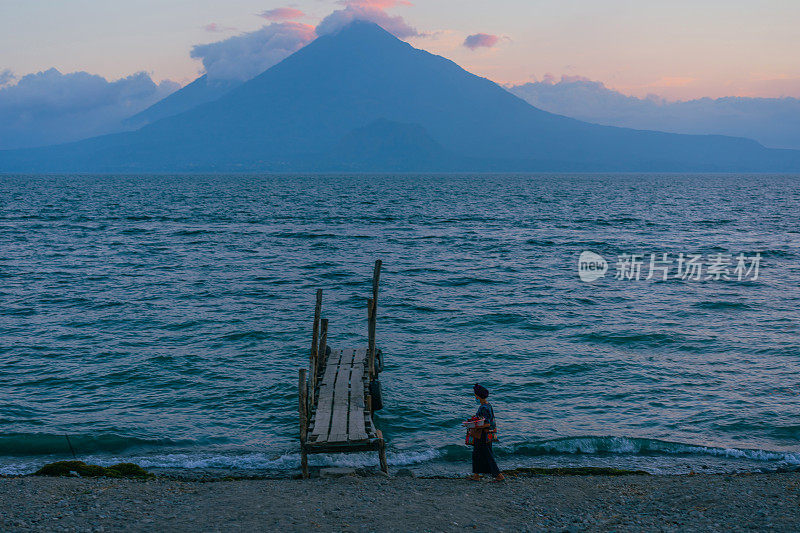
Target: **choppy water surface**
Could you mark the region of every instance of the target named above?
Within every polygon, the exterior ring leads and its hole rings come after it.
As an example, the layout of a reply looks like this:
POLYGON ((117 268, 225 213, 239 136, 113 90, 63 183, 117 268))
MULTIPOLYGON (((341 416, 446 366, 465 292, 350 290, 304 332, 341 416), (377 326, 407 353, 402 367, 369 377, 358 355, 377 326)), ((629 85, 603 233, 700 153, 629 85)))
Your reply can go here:
MULTIPOLYGON (((364 344, 371 261, 384 260, 377 338, 388 363, 382 378, 386 406, 376 420, 389 440, 390 462, 428 471, 467 469, 461 422, 476 409, 470 385, 478 380, 490 388, 500 426, 502 465, 620 465, 672 473, 691 469, 748 470, 800 463, 800 327, 800 178, 789 176, 491 176, 331 176, 1 177, 0 186, 0 473, 28 472, 49 459, 69 457, 65 432, 81 458, 106 464, 124 457, 150 467, 284 472, 298 467, 296 371, 307 362, 315 288, 322 287, 333 346, 364 344), (624 253, 761 253, 759 279, 746 281, 634 281, 613 279, 616 257, 624 253), (577 277, 577 257, 585 249, 601 254, 611 263, 608 275, 592 284, 577 277)), ((314 457, 315 463, 376 464, 372 456, 314 457)))

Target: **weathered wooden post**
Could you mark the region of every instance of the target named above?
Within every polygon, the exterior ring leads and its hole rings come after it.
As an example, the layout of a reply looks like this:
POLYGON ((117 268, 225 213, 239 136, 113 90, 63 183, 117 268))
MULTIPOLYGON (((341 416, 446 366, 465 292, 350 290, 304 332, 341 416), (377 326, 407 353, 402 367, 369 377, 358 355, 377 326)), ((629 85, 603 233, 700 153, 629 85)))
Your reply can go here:
POLYGON ((368 300, 368 351, 369 371, 370 379, 374 379, 377 375, 375 365, 375 340, 376 332, 377 310, 378 293, 380 274, 382 264, 382 260, 376 260, 373 273, 373 298, 368 300))
MULTIPOLYGON (((374 379, 378 376, 375 365, 376 353, 375 339, 376 335, 377 313, 380 274, 382 265, 382 260, 376 260, 373 272, 373 298, 368 302, 369 314, 369 327, 368 331, 369 339, 368 349, 369 351, 370 379, 374 379)), ((380 468, 384 473, 388 474, 388 464, 385 449, 385 441, 381 431, 377 429, 377 434, 380 440, 378 446, 380 468)), ((372 410, 372 399, 370 395, 370 410, 372 410)))
POLYGON ((299 408, 300 430, 301 452, 301 465, 303 478, 308 478, 308 462, 307 458, 306 445, 308 429, 308 386, 306 369, 299 369, 299 408))
POLYGON ((327 345, 328 323, 328 319, 321 319, 321 330, 318 349, 318 360, 322 365, 326 361, 327 353, 327 345))
POLYGON ((377 429, 377 434, 380 440, 378 445, 379 459, 381 469, 384 473, 388 474, 388 464, 386 456, 385 447, 385 440, 381 431, 377 429))
POLYGON ((368 348, 367 352, 368 358, 369 376, 370 380, 374 379, 376 374, 375 369, 375 320, 376 316, 375 309, 375 304, 374 299, 370 298, 367 305, 368 311, 368 348))
POLYGON ((373 277, 373 300, 377 306, 378 294, 378 289, 379 285, 380 273, 382 265, 382 261, 377 259, 374 266, 373 277))
POLYGON ((309 400, 309 405, 313 405, 315 400, 315 392, 318 379, 319 359, 318 344, 319 328, 322 300, 322 290, 318 289, 316 293, 316 303, 315 307, 312 342, 309 365, 309 370, 311 373, 311 382, 309 400))

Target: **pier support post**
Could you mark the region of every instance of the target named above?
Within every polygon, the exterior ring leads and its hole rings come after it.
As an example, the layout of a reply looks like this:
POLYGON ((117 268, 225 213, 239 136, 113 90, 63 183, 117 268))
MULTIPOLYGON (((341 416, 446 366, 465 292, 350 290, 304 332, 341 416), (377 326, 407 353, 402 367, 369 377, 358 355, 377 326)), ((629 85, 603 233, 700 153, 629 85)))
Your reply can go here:
POLYGON ((376 430, 379 437, 379 449, 378 447, 380 466, 382 472, 388 474, 388 463, 386 458, 385 447, 385 441, 383 438, 382 432, 380 430, 376 430))
POLYGON ((325 363, 327 356, 327 347, 328 325, 328 319, 321 319, 320 337, 319 341, 318 350, 318 361, 321 368, 325 363))
POLYGON ((382 264, 382 260, 376 260, 374 266, 373 277, 372 298, 368 300, 368 353, 369 375, 370 379, 374 379, 377 374, 375 364, 375 342, 377 314, 377 306, 379 286, 380 274, 382 264))
POLYGON ((312 338, 312 342, 309 365, 309 370, 311 374, 310 399, 309 404, 313 405, 318 376, 319 366, 318 338, 319 334, 322 299, 322 289, 318 289, 316 293, 316 300, 312 338))
POLYGON ((304 479, 309 477, 306 446, 308 427, 308 386, 306 369, 299 369, 299 407, 301 454, 302 475, 304 479))
POLYGON ((370 298, 368 301, 368 351, 367 351, 369 371, 369 376, 370 380, 374 379, 376 374, 375 367, 375 321, 376 317, 374 300, 370 298))
POLYGON ((377 305, 380 274, 381 269, 382 265, 382 260, 376 260, 375 262, 373 274, 373 299, 376 305, 377 305))

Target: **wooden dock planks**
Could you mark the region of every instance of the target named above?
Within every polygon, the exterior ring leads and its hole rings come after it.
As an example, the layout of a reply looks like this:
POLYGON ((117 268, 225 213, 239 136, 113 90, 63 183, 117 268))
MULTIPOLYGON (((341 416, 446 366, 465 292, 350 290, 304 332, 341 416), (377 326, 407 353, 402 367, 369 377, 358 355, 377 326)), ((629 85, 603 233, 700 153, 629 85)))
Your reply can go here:
POLYGON ((366 412, 365 391, 365 383, 367 379, 367 369, 365 363, 367 348, 332 351, 327 363, 323 377, 319 385, 319 392, 311 430, 310 444, 314 445, 333 444, 364 441, 378 436, 374 433, 368 434, 364 418, 370 415, 366 412))
POLYGON ((349 439, 347 433, 347 420, 349 412, 350 394, 350 382, 352 371, 352 349, 344 350, 337 372, 333 392, 333 410, 331 423, 327 442, 347 442, 349 439))

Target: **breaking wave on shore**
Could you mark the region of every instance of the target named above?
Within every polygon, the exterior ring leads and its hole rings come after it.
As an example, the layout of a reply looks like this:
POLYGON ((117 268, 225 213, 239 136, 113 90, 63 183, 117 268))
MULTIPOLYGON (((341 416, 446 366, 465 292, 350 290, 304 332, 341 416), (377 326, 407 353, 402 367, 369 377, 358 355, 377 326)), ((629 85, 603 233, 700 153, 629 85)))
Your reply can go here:
MULTIPOLYGON (((652 439, 606 436, 584 436, 548 440, 495 447, 498 459, 505 466, 607 466, 642 469, 654 473, 686 473, 684 465, 719 472, 752 471, 769 471, 800 466, 800 452, 706 446, 652 439)), ((85 461, 106 466, 123 461, 136 463, 145 468, 180 474, 203 473, 222 475, 226 472, 244 475, 278 475, 296 472, 300 466, 300 454, 295 450, 278 454, 262 451, 223 450, 212 452, 184 448, 186 443, 172 443, 176 450, 163 449, 162 442, 145 444, 139 439, 131 439, 127 454, 119 454, 119 446, 108 446, 109 439, 96 439, 100 447, 82 448, 78 458, 85 461), (147 452, 146 447, 156 448, 147 452)), ((448 445, 443 447, 387 453, 389 465, 396 468, 409 467, 423 473, 448 472, 469 462, 471 449, 461 445, 448 445)), ((0 475, 30 474, 48 461, 68 459, 64 453, 53 454, 51 448, 40 447, 41 455, 37 460, 29 454, 19 454, 15 457, 0 455, 0 475)), ((379 464, 375 453, 329 454, 310 455, 309 462, 312 467, 334 466, 360 468, 374 468, 379 464)), ((20 446, 43 438, 47 442, 64 440, 62 435, 39 436, 35 437, 19 435, 20 446)), ((9 441, 6 437, 0 450, 8 452, 9 441)), ((85 444, 91 441, 76 438, 76 442, 85 444)))

